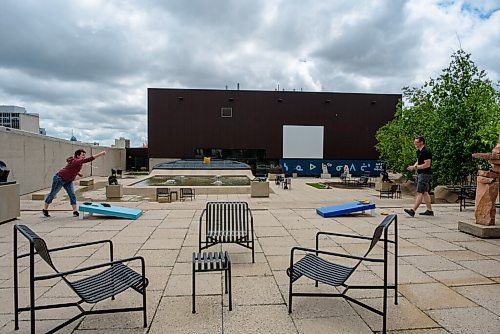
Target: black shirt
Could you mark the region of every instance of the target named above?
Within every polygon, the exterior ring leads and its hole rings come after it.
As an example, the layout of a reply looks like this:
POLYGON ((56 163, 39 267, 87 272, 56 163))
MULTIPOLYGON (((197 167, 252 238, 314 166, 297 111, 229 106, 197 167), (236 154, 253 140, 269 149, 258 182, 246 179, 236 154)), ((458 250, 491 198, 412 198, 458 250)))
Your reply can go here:
MULTIPOLYGON (((428 148, 424 146, 422 150, 417 150, 416 153, 417 157, 418 165, 423 165, 425 160, 432 160, 432 156, 431 152, 428 148)), ((420 174, 432 174, 431 167, 423 169, 417 169, 417 173, 420 174)))

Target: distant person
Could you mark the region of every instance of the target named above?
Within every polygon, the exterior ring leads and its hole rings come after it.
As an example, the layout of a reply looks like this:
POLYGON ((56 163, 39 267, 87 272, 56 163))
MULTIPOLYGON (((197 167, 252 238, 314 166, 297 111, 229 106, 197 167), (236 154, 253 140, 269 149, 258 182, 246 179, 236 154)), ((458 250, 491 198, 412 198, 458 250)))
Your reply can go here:
POLYGON ((412 217, 414 217, 416 211, 423 200, 426 204, 427 210, 418 214, 428 216, 434 216, 431 205, 431 199, 429 193, 432 174, 431 166, 432 156, 431 152, 425 145, 425 140, 423 136, 419 136, 414 139, 414 144, 417 149, 416 153, 417 159, 415 164, 407 167, 407 170, 417 172, 417 193, 414 205, 412 209, 404 209, 405 212, 412 217))
POLYGON ((103 156, 107 153, 104 151, 100 152, 94 156, 86 157, 86 152, 82 149, 75 150, 74 157, 68 157, 66 161, 68 163, 52 177, 53 179, 50 193, 46 196, 44 208, 42 211, 45 217, 50 217, 48 209, 53 200, 59 191, 64 188, 68 194, 73 211, 73 216, 78 217, 79 215, 76 204, 76 197, 73 185, 73 182, 77 176, 83 177, 80 171, 84 163, 90 162, 101 156, 103 156))

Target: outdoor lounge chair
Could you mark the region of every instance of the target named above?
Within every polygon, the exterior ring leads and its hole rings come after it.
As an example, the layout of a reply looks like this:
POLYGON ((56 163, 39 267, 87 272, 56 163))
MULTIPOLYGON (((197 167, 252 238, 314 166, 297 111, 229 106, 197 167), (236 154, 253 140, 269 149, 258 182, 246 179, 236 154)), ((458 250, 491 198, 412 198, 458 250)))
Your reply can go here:
POLYGON ((390 188, 388 189, 381 189, 380 192, 380 198, 390 198, 392 199, 397 198, 395 199, 401 198, 401 189, 399 184, 392 184, 390 188))
POLYGON ((14 322, 15 330, 19 330, 19 314, 24 311, 30 311, 31 333, 36 333, 36 311, 50 309, 58 309, 68 307, 75 307, 79 309, 80 313, 49 331, 48 333, 56 332, 78 319, 88 314, 96 314, 139 311, 143 311, 143 326, 147 328, 146 299, 146 288, 149 282, 145 276, 145 260, 139 256, 118 260, 113 260, 113 245, 111 240, 105 240, 76 244, 50 249, 46 245, 45 241, 28 227, 24 225, 15 225, 13 246, 14 252, 14 322), (75 249, 86 246, 94 246, 101 244, 109 244, 110 260, 103 263, 66 271, 59 271, 51 257, 51 253, 75 249), (62 279, 80 299, 80 301, 40 305, 36 305, 36 286, 36 282, 53 279, 62 279), (142 295, 142 306, 138 307, 117 308, 109 309, 85 310, 80 304, 85 303, 94 304, 109 298, 114 299, 114 296, 131 288, 142 295), (19 307, 18 260, 29 256, 29 307, 19 307), (39 256, 54 272, 39 274, 35 267, 35 256, 39 256), (29 241, 29 252, 18 255, 18 232, 29 241), (140 274, 125 264, 133 261, 139 262, 141 270, 140 274))
POLYGON ((252 263, 255 263, 254 248, 254 235, 253 216, 247 202, 207 202, 206 206, 201 215, 199 221, 199 254, 204 249, 208 248, 217 244, 224 243, 234 243, 252 250, 252 263))
POLYGON ((330 232, 317 232, 316 237, 316 249, 297 247, 291 248, 290 267, 286 270, 289 277, 289 313, 292 313, 292 296, 329 297, 341 297, 383 317, 383 333, 386 333, 386 327, 388 289, 394 289, 394 304, 397 304, 397 281, 398 271, 397 260, 398 254, 397 231, 397 215, 388 215, 376 228, 372 237, 345 234, 330 232), (370 240, 370 244, 365 254, 361 256, 326 251, 319 248, 319 239, 321 235, 354 239, 370 240), (346 282, 353 275, 360 264, 367 262, 383 264, 383 285, 351 285, 346 282), (356 289, 383 289, 383 303, 382 310, 377 309, 347 295, 348 291, 356 289), (336 292, 328 293, 293 292, 293 283, 303 276, 315 281, 315 286, 318 287, 318 282, 343 289, 340 293, 336 292), (389 254, 388 243, 394 244, 394 285, 388 285, 388 266, 389 254), (383 256, 368 257, 379 241, 383 241, 383 256), (297 251, 306 255, 296 262, 293 261, 297 251), (338 264, 328 260, 335 257, 343 259, 343 264, 338 264), (389 240, 389 228, 393 224, 394 232, 389 240), (348 267, 345 263, 346 259, 351 259, 352 265, 348 267))

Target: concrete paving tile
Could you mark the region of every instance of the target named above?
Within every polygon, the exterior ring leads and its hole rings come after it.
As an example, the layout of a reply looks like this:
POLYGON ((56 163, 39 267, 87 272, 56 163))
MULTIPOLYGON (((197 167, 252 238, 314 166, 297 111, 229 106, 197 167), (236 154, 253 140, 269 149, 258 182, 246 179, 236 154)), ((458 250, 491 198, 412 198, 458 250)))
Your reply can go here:
MULTIPOLYGON (((211 272, 207 273, 196 273, 196 296, 207 295, 222 294, 223 288, 222 286, 223 282, 223 276, 221 272, 211 272)), ((177 296, 192 295, 192 274, 187 275, 171 275, 168 281, 164 292, 164 296, 177 296)), ((233 299, 234 297, 234 289, 233 291, 233 299)), ((233 286, 234 284, 234 278, 233 280, 233 286)))
POLYGON ((421 284, 405 284, 399 286, 399 292, 403 295, 412 303, 422 310, 428 310, 449 308, 458 307, 473 307, 477 305, 442 283, 423 283, 421 284))
MULTIPOLYGON (((149 236, 118 236, 112 238, 113 243, 118 244, 141 243, 141 244, 145 242, 149 237, 149 236)), ((93 239, 96 240, 100 240, 98 239, 93 239)))
POLYGON ((172 275, 191 275, 192 273, 192 263, 188 262, 182 262, 176 261, 176 262, 171 272, 172 275))
POLYGON ((487 277, 500 277, 500 261, 492 260, 477 260, 473 261, 458 261, 459 264, 480 274, 487 277))
POLYGON ((149 237, 155 229, 155 227, 147 226, 132 226, 130 225, 123 229, 114 236, 114 238, 128 237, 141 236, 145 236, 149 237))
POLYGON ((482 260, 487 259, 489 258, 479 253, 469 250, 457 250, 455 251, 444 251, 434 252, 437 254, 451 261, 455 262, 459 261, 476 260, 482 260))
POLYGON ((450 242, 463 241, 472 241, 476 239, 476 237, 459 231, 447 231, 445 232, 433 233, 433 236, 450 242))
POLYGON ((259 237, 263 236, 270 237, 289 236, 290 235, 286 229, 282 227, 276 227, 272 226, 274 227, 260 227, 257 229, 255 229, 255 234, 258 238, 259 237))
POLYGON ((458 287, 454 288, 455 291, 468 298, 477 304, 500 316, 500 290, 496 284, 488 284, 490 285, 472 286, 468 286, 458 287))
POLYGON ((434 252, 438 251, 455 250, 464 250, 465 248, 443 240, 438 238, 425 238, 421 239, 412 239, 412 243, 413 242, 417 244, 421 247, 430 251, 434 252))
POLYGON ((232 265, 232 277, 241 276, 247 277, 254 276, 271 276, 272 274, 270 267, 267 263, 241 263, 232 265))
POLYGON ((287 334, 298 333, 290 317, 288 316, 285 305, 240 305, 234 306, 233 304, 233 310, 229 311, 225 307, 223 315, 224 320, 223 327, 224 333, 243 334, 249 333, 260 334, 266 334, 270 333, 277 334, 287 334))
POLYGON ((427 274, 437 280, 446 285, 451 287, 456 286, 468 285, 489 284, 493 283, 491 280, 479 274, 467 269, 462 270, 444 271, 431 272, 427 272, 427 274))
POLYGON ((172 218, 168 217, 157 227, 160 228, 164 228, 183 229, 187 229, 191 223, 191 219, 189 218, 172 218))
MULTIPOLYGON (((0 314, 9 314, 7 313, 13 314, 14 303, 13 288, 0 288, 0 300, 2 301, 0 304, 0 314)), ((30 295, 29 288, 19 288, 19 303, 20 307, 23 307, 29 305, 29 297, 30 295)), ((50 289, 50 287, 39 287, 35 289, 35 297, 36 299, 35 304, 39 300, 44 293, 50 289)))
MULTIPOLYGON (((172 271, 172 267, 146 267, 146 276, 149 280, 149 284, 147 288, 149 290, 156 290, 163 291, 168 281, 170 274, 172 271)), ((140 272, 140 268, 133 268, 138 272, 140 272)))
POLYGON ((431 256, 417 256, 405 257, 405 261, 407 261, 421 270, 426 271, 453 270, 458 270, 463 269, 461 266, 455 263, 437 255, 431 256))
POLYGON ((368 334, 374 333, 372 331, 363 320, 356 316, 343 315, 343 316, 316 318, 300 319, 294 320, 299 334, 319 333, 346 334, 344 333, 361 334, 365 333, 368 334))
POLYGON ((142 249, 155 249, 159 250, 163 249, 180 250, 184 241, 183 239, 148 239, 141 248, 142 249))
POLYGON ((476 252, 485 255, 500 255, 500 246, 492 244, 491 243, 480 240, 474 240, 476 241, 458 242, 456 244, 460 245, 465 248, 476 252))
POLYGON ((500 318, 491 312, 481 307, 469 307, 465 308, 455 308, 426 311, 435 321, 445 328, 451 333, 462 334, 497 334, 500 327, 500 318))
MULTIPOLYGON (((232 280, 233 306, 237 304, 237 307, 241 305, 256 305, 283 304, 284 302, 278 287, 275 282, 274 277, 270 276, 263 276, 261 277, 256 276, 252 277, 233 277, 232 280)), ((225 304, 228 301, 224 301, 225 304)))
MULTIPOLYGON (((394 305, 392 299, 388 299, 387 310, 387 327, 388 331, 394 331, 416 329, 424 329, 440 327, 435 321, 410 302, 405 297, 398 297, 398 305, 394 305)), ((382 317, 357 305, 353 304, 353 306, 360 315, 363 320, 368 324, 373 331, 382 331, 382 317)), ((361 301, 380 310, 382 307, 382 301, 381 297, 376 299, 366 299, 361 301)))
POLYGON ((137 255, 144 257, 146 265, 149 267, 152 266, 156 266, 165 267, 163 266, 173 267, 179 253, 179 250, 139 250, 137 255))
MULTIPOLYGON (((0 329, 0 333, 7 333, 26 334, 31 333, 30 328, 30 320, 20 321, 19 324, 19 330, 14 331, 14 319, 9 322, 2 328, 0 329)), ((36 333, 45 333, 64 322, 60 320, 38 320, 40 321, 35 321, 36 325, 36 333)), ((73 332, 75 328, 79 324, 78 320, 70 324, 56 333, 66 334, 74 333, 73 332)))
POLYGON ((150 235, 150 239, 183 239, 187 236, 186 235, 187 230, 184 228, 179 229, 173 228, 158 228, 150 235))
MULTIPOLYGON (((419 269, 412 265, 406 265, 402 264, 398 266, 398 283, 400 284, 419 283, 423 283, 434 282, 436 281, 425 272, 419 269)), ((380 278, 383 278, 383 266, 370 266, 370 269, 374 271, 380 278)), ((390 282, 393 282, 392 275, 394 268, 391 264, 388 268, 390 282)))
POLYGON ((209 334, 222 333, 222 325, 221 296, 196 296, 196 313, 192 314, 191 296, 183 297, 164 297, 162 298, 157 311, 151 323, 149 333, 154 334, 176 333, 197 334, 209 334))

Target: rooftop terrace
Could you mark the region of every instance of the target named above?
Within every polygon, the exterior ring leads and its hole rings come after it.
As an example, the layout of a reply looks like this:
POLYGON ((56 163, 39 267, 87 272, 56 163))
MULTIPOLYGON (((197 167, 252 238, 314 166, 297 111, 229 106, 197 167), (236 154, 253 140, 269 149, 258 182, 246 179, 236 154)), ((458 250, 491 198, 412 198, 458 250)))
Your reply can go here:
MULTIPOLYGON (((341 299, 325 298, 294 298, 294 311, 290 316, 287 311, 288 279, 285 270, 289 264, 290 248, 297 245, 313 247, 315 233, 320 230, 364 234, 369 234, 384 217, 381 213, 397 213, 399 220, 400 250, 400 270, 399 306, 389 302, 388 329, 396 333, 498 333, 500 325, 500 240, 482 239, 457 231, 457 221, 474 217, 472 208, 459 213, 458 204, 440 204, 433 207, 437 216, 410 218, 404 215, 402 208, 410 206, 414 197, 403 194, 403 199, 380 199, 374 189, 316 189, 305 184, 318 179, 293 179, 293 189, 285 190, 271 184, 274 191, 269 198, 252 198, 247 194, 221 195, 198 195, 194 201, 163 203, 141 200, 134 196, 125 196, 119 205, 144 209, 144 214, 137 220, 112 219, 103 217, 81 220, 72 217, 69 204, 62 191, 51 207, 52 218, 41 218, 42 201, 33 201, 24 196, 21 201, 22 213, 20 219, 0 225, 0 333, 14 333, 13 306, 12 230, 14 224, 25 224, 44 237, 52 248, 74 242, 111 238, 115 242, 115 258, 139 255, 145 257, 150 283, 148 290, 148 328, 143 329, 141 313, 92 315, 65 328, 62 333, 270 333, 276 334, 316 333, 372 333, 381 331, 382 321, 380 317, 341 299), (198 220, 207 200, 243 200, 249 203, 254 215, 256 240, 255 264, 251 264, 251 252, 235 245, 223 245, 224 249, 230 252, 233 265, 233 310, 229 311, 220 273, 200 274, 197 278, 197 314, 191 314, 191 258, 198 245, 198 220), (315 211, 317 207, 343 203, 355 199, 367 199, 377 204, 374 216, 362 215, 322 219, 315 211)), ((62 282, 54 281, 37 289, 37 303, 73 300, 73 295, 62 282)), ((73 310, 39 311, 37 327, 40 332, 53 327, 77 313, 73 310)), ((58 257, 57 261, 64 269, 97 263, 107 256, 102 248, 79 257, 58 257)), ((353 280, 381 282, 381 266, 365 266, 353 280)), ((132 292, 119 295, 115 301, 103 301, 96 308, 136 303, 138 295, 132 292)), ((358 243, 332 243, 329 248, 359 254, 365 249, 358 243)), ((381 297, 377 293, 357 291, 355 296, 364 298, 368 303, 381 304, 381 297)), ((21 298, 26 304, 28 296, 26 262, 21 275, 21 298)), ((100 202, 106 198, 102 187, 84 194, 100 202)), ((29 333, 29 314, 22 313, 19 333, 29 333)), ((304 279, 303 288, 315 289, 312 284, 304 279)), ((121 183, 137 181, 122 178, 121 183)), ((209 250, 218 251, 222 246, 215 246, 209 250)))

